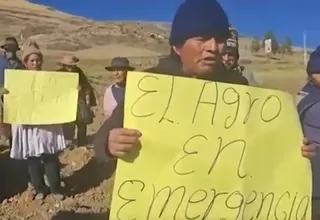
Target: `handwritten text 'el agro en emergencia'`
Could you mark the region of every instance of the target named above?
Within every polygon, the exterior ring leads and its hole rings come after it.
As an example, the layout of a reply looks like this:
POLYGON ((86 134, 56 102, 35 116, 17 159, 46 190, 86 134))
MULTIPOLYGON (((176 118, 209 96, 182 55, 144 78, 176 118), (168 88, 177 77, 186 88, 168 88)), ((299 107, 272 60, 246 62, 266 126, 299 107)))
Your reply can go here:
MULTIPOLYGON (((273 94, 267 95, 264 97, 255 97, 253 93, 240 91, 231 85, 223 86, 216 82, 202 81, 198 88, 197 100, 190 99, 189 107, 192 111, 189 122, 193 124, 197 121, 197 117, 200 117, 201 113, 199 113, 200 109, 205 107, 210 109, 211 115, 209 122, 214 126, 217 116, 219 118, 217 109, 224 109, 227 107, 232 107, 233 111, 226 118, 224 124, 224 128, 227 129, 231 128, 236 122, 241 123, 244 125, 248 122, 253 115, 256 115, 261 122, 268 123, 276 120, 280 115, 283 109, 281 98, 273 94), (210 101, 208 98, 208 94, 210 94, 210 101)), ((137 82, 137 88, 141 94, 133 103, 130 108, 132 116, 139 118, 147 118, 152 116, 159 115, 158 122, 179 123, 170 115, 170 111, 173 106, 172 100, 175 95, 180 95, 177 93, 189 92, 188 88, 184 90, 175 88, 181 78, 172 76, 170 86, 168 86, 169 92, 166 93, 162 91, 162 95, 159 95, 160 92, 157 88, 155 81, 160 83, 161 79, 153 75, 145 75, 137 82), (157 98, 167 95, 167 104, 161 108, 156 109, 152 106, 141 108, 139 106, 143 101, 148 99, 157 102, 157 98), (155 86, 151 88, 150 84, 155 86)))

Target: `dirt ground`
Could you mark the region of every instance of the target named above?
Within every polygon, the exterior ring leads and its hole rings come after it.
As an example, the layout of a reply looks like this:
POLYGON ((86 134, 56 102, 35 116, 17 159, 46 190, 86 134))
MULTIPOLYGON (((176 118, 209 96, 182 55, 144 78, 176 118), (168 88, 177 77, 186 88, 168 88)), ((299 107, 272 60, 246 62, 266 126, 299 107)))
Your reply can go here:
MULTIPOLYGON (((40 219, 49 220, 93 219, 91 220, 100 219, 107 220, 110 203, 110 197, 112 192, 113 176, 115 168, 115 163, 111 162, 99 163, 93 158, 94 154, 91 144, 85 147, 72 147, 65 150, 60 156, 61 163, 63 168, 61 173, 68 197, 63 201, 55 201, 53 197, 48 197, 42 202, 32 200, 33 189, 28 182, 28 175, 26 165, 24 161, 12 160, 9 157, 9 149, 5 140, 2 140, 2 146, 0 146, 0 174, 1 178, 0 185, 0 220, 24 220, 31 219, 38 220, 40 219)), ((108 73, 104 73, 101 75, 89 75, 89 78, 96 91, 99 103, 104 89, 110 82, 108 73)), ((102 106, 94 107, 95 118, 93 124, 89 125, 88 130, 89 143, 91 143, 92 137, 103 121, 102 106)), ((53 69, 57 67, 48 60, 45 67, 47 69, 53 69)))
MULTIPOLYGON (((63 202, 55 201, 52 197, 48 197, 42 202, 32 200, 33 189, 28 182, 28 175, 25 162, 12 160, 9 159, 9 150, 7 146, 0 146, 0 174, 1 178, 0 187, 1 191, 0 196, 0 219, 12 220, 43 219, 67 219, 100 219, 106 220, 108 215, 110 196, 112 192, 113 175, 115 167, 115 162, 98 163, 93 157, 92 145, 85 147, 79 147, 69 148, 62 153, 60 157, 63 169, 61 173, 68 196, 63 202)), ((96 119, 95 123, 89 126, 89 139, 91 139, 93 134, 102 122, 102 115, 101 108, 95 108, 96 119)))

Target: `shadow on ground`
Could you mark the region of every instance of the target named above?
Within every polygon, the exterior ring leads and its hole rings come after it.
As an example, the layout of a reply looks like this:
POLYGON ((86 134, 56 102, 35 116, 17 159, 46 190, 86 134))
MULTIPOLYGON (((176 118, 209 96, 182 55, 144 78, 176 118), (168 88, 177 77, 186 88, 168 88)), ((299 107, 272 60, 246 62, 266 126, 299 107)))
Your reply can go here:
MULTIPOLYGON (((10 148, 7 146, 0 146, 0 174, 1 178, 0 185, 0 202, 4 200, 12 197, 16 195, 24 192, 28 187, 29 177, 27 164, 27 160, 15 160, 10 158, 10 148)), ((62 169, 66 164, 61 164, 62 169)))
POLYGON ((4 199, 13 197, 15 195, 20 194, 26 190, 28 186, 29 177, 28 176, 28 172, 25 160, 12 160, 10 157, 10 151, 9 147, 5 146, 0 146, 0 174, 1 178, 0 185, 0 201, 4 200, 4 199))
POLYGON ((61 211, 51 218, 51 220, 109 220, 109 210, 108 212, 98 213, 79 213, 72 211, 61 211))
POLYGON ((74 172, 71 176, 66 178, 65 180, 68 190, 70 193, 70 195, 74 195, 86 192, 92 188, 98 187, 105 180, 110 178, 113 174, 115 170, 116 166, 116 162, 115 160, 111 160, 107 162, 103 163, 97 162, 97 160, 93 158, 79 170, 74 172))

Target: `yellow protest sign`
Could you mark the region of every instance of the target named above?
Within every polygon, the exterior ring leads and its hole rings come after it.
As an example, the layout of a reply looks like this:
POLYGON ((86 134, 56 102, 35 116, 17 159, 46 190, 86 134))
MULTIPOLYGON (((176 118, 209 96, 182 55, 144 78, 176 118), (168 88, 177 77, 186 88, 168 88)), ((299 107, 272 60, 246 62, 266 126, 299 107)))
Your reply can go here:
POLYGON ((311 212, 311 178, 309 161, 301 156, 300 147, 303 139, 293 99, 289 94, 283 92, 237 85, 227 84, 170 76, 136 72, 128 74, 125 109, 125 127, 138 129, 142 132, 141 149, 118 163, 110 219, 115 220, 135 219, 140 220, 170 219, 247 220, 253 219, 266 220, 309 220, 311 212))
POLYGON ((12 124, 42 125, 49 124, 58 124, 75 121, 76 117, 78 94, 78 74, 73 73, 41 71, 15 70, 5 70, 5 88, 9 89, 9 94, 4 96, 4 122, 12 124))

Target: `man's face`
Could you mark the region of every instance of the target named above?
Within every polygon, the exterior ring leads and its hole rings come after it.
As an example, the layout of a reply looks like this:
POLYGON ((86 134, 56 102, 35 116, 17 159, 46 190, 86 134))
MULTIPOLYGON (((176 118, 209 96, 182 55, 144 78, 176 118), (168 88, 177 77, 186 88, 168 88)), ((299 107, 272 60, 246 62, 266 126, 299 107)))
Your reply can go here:
POLYGON ((126 81, 127 74, 127 70, 123 69, 114 69, 112 72, 115 79, 116 83, 125 83, 126 81))
POLYGON ((172 47, 181 60, 184 72, 188 73, 200 78, 206 78, 206 75, 211 74, 217 67, 217 66, 221 64, 221 52, 224 46, 225 39, 211 38, 198 37, 194 37, 189 39, 184 42, 184 44, 178 47, 172 47))
POLYGON ((222 61, 224 65, 228 68, 229 68, 235 65, 236 63, 236 56, 234 54, 230 53, 224 53, 222 56, 222 61))
POLYGON ((12 44, 8 44, 10 45, 6 45, 5 48, 5 52, 7 53, 11 53, 15 54, 18 50, 17 46, 12 44))

